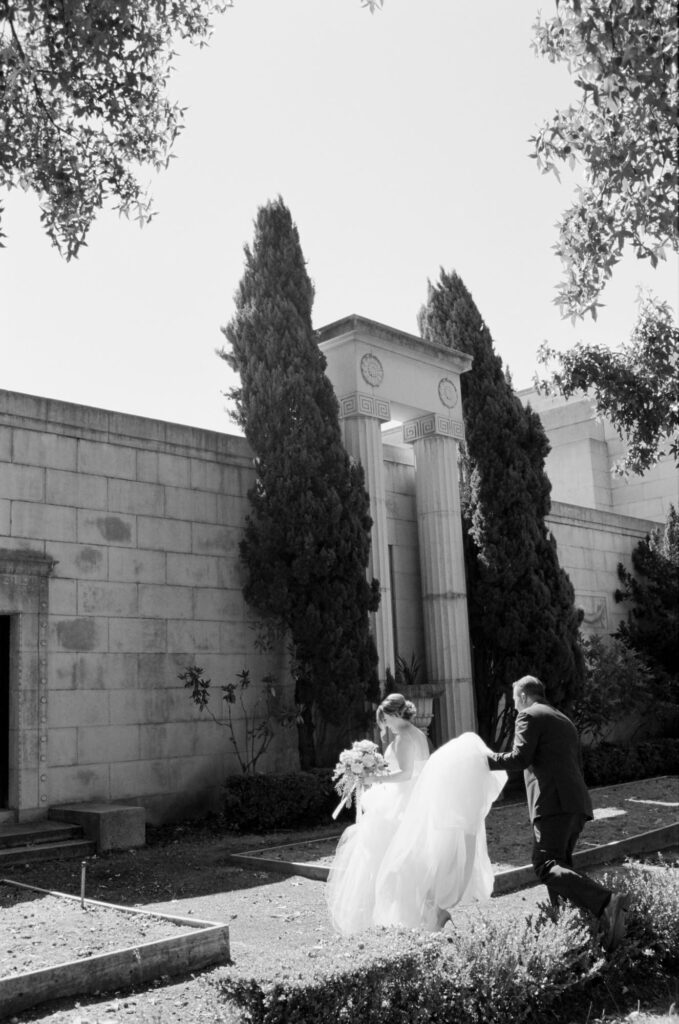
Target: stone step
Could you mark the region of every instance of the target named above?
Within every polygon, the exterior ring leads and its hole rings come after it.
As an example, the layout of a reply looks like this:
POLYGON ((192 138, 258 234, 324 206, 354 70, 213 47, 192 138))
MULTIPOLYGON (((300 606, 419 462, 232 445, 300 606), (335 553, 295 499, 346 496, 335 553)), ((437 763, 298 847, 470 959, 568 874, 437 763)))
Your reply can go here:
POLYGON ((0 850, 20 846, 32 846, 47 843, 53 843, 84 838, 82 828, 65 823, 42 822, 38 823, 17 824, 15 823, 0 825, 0 850))
POLYGON ((93 855, 96 850, 96 843, 85 840, 68 840, 60 842, 43 842, 33 845, 10 847, 0 850, 0 873, 6 866, 58 859, 78 858, 83 859, 93 855))

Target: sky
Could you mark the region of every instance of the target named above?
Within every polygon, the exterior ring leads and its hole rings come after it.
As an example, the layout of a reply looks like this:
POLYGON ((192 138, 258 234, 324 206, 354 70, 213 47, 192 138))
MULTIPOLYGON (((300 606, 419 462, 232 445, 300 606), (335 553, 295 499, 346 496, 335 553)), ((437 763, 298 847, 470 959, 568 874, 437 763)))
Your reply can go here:
POLYGON ((315 290, 315 328, 354 313, 417 334, 417 313, 440 269, 456 270, 471 292, 517 389, 529 387, 537 367, 536 352, 543 339, 561 351, 581 340, 615 346, 628 340, 634 322, 639 285, 677 306, 677 260, 653 269, 631 256, 619 267, 605 292, 598 323, 563 321, 553 300, 562 269, 554 251, 557 218, 570 203, 576 178, 566 171, 560 180, 537 171, 528 140, 542 121, 578 97, 566 68, 537 58, 530 46, 539 0, 385 0, 385 9, 372 15, 355 0, 240 0, 217 20, 209 48, 181 47, 169 91, 188 111, 168 172, 141 174, 151 187, 158 216, 143 229, 109 209, 101 212, 78 259, 66 262, 40 230, 38 198, 15 190, 6 199, 6 249, 0 249, 1 388, 234 434, 224 394, 236 381, 216 350, 225 342, 220 330, 234 313, 233 296, 243 272, 243 244, 251 242, 257 208, 280 194, 292 212, 315 290))

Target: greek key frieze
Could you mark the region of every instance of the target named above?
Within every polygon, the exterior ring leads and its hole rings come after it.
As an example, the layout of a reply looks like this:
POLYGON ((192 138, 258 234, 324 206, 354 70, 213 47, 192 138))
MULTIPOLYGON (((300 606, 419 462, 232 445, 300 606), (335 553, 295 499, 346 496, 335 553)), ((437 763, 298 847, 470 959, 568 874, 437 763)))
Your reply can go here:
POLYGON ((464 427, 462 421, 452 419, 436 413, 431 413, 406 422, 403 426, 403 438, 405 443, 413 443, 418 440, 432 436, 441 436, 457 439, 464 439, 464 427))
POLYGON ((388 421, 391 417, 389 401, 372 395, 359 392, 355 392, 341 398, 339 402, 340 410, 340 418, 363 416, 378 419, 382 421, 388 421))

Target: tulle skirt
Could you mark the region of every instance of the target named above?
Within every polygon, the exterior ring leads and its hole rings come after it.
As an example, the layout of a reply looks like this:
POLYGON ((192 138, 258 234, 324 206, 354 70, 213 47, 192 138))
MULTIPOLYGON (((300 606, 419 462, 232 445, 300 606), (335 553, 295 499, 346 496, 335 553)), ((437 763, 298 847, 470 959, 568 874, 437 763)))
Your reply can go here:
POLYGON ((327 899, 333 927, 346 936, 378 924, 437 930, 440 910, 448 910, 456 905, 490 898, 493 886, 493 873, 486 846, 485 817, 506 782, 506 772, 490 772, 485 755, 490 751, 476 734, 466 733, 437 749, 410 783, 374 786, 365 794, 363 815, 341 837, 327 884, 327 899))

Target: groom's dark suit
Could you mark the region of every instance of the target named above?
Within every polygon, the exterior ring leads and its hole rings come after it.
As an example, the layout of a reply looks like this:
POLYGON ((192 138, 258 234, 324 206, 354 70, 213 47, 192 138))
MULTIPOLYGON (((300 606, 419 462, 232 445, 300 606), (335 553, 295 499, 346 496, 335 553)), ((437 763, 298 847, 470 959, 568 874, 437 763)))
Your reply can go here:
POLYGON ((572 868, 572 856, 575 845, 585 822, 593 817, 591 800, 582 775, 579 739, 575 727, 568 717, 546 703, 536 701, 520 711, 516 721, 512 752, 491 754, 488 759, 491 769, 524 769, 528 807, 534 833, 533 866, 540 880, 547 885, 552 901, 562 896, 599 916, 610 899, 612 892, 572 868))

